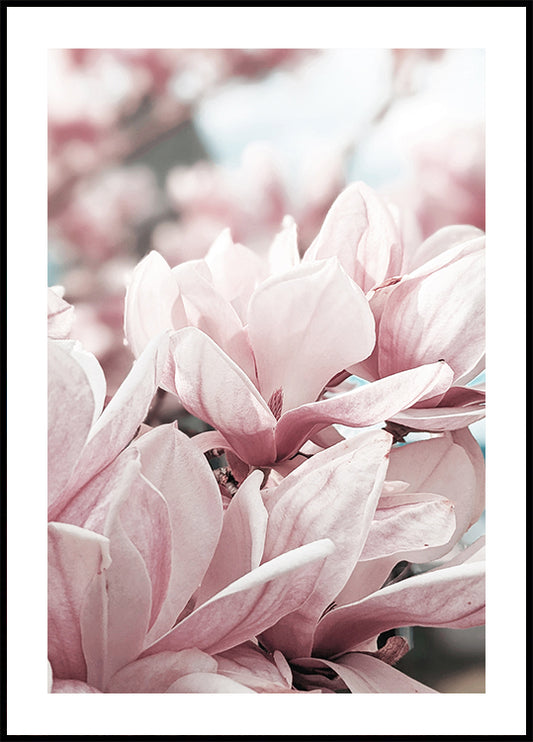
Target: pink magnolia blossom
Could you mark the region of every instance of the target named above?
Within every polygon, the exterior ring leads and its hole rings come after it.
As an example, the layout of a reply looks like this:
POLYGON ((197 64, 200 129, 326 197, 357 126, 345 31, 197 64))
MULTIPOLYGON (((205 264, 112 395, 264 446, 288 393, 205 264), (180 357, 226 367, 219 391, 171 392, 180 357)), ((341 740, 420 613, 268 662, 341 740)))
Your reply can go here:
MULTIPOLYGON (((369 431, 317 454, 288 475, 279 486, 262 491, 263 473, 255 470, 243 483, 225 511, 212 472, 196 446, 172 425, 164 425, 141 436, 73 497, 56 522, 49 524, 49 656, 53 672, 52 692, 286 692, 331 689, 320 668, 335 658, 332 668, 352 692, 368 692, 368 687, 386 692, 424 692, 428 690, 389 667, 372 643, 381 631, 413 623, 458 626, 475 625, 482 607, 478 571, 449 568, 442 578, 415 577, 324 613, 369 547, 372 559, 427 555, 429 549, 446 551, 457 527, 453 508, 446 496, 419 492, 430 480, 413 481, 410 498, 385 487, 392 436, 382 431, 369 431), (340 652, 330 651, 329 644, 337 634, 331 616, 347 625, 340 652), (351 613, 371 616, 376 602, 375 622, 350 622, 351 613), (476 608, 469 619, 463 612, 467 599, 476 608), (359 652, 374 652, 373 660, 359 659, 359 652), (396 527, 383 530, 384 518, 396 527), (306 679, 311 661, 313 678, 306 679)), ((433 485, 441 481, 452 462, 444 462, 442 474, 433 476, 433 485)), ((462 469, 474 466, 466 455, 462 469)), ((367 591, 373 591, 373 582, 366 580, 367 591)))
POLYGON ((304 256, 304 263, 335 255, 348 273, 365 291, 376 322, 376 344, 372 354, 362 362, 349 366, 348 371, 370 381, 443 359, 454 371, 450 389, 432 399, 426 399, 391 417, 393 421, 411 428, 426 430, 459 429, 484 417, 484 390, 466 387, 484 368, 485 328, 485 309, 484 236, 476 227, 452 226, 443 228, 427 239, 416 249, 404 243, 394 213, 381 198, 364 184, 356 183, 347 188, 334 203, 319 234, 304 256))
POLYGON ((208 448, 221 447, 234 452, 244 463, 265 467, 292 456, 309 437, 334 422, 363 427, 388 418, 422 399, 446 392, 451 380, 451 369, 440 361, 396 374, 375 384, 329 399, 318 399, 333 376, 368 356, 374 345, 373 317, 361 289, 350 279, 335 257, 299 265, 294 248, 294 225, 289 223, 274 243, 269 254, 271 267, 285 261, 284 270, 261 281, 265 269, 254 254, 222 235, 203 261, 193 261, 170 269, 158 253, 150 253, 135 270, 126 297, 125 332, 133 352, 137 355, 154 334, 173 328, 179 330, 170 337, 171 356, 162 385, 177 394, 186 409, 215 428, 221 435, 216 439, 210 434, 201 439, 208 448), (297 265, 286 271, 285 265, 292 261, 297 265))
POLYGON ((319 532, 334 542, 336 550, 327 558, 314 591, 303 606, 260 635, 260 643, 265 649, 281 651, 298 674, 298 687, 317 687, 323 680, 305 675, 319 673, 327 667, 334 670, 352 692, 429 692, 425 688, 388 666, 406 651, 398 636, 388 649, 378 650, 376 640, 380 633, 403 626, 445 626, 458 629, 482 624, 484 619, 484 564, 479 560, 481 541, 436 569, 380 588, 392 566, 402 559, 420 563, 446 554, 480 513, 483 497, 482 457, 470 434, 456 441, 451 434, 392 450, 389 464, 386 453, 390 444, 385 432, 371 431, 332 447, 304 462, 263 498, 269 514, 264 554, 269 556, 319 532), (384 478, 404 476, 407 470, 411 475, 406 487, 384 478))
POLYGON ((319 539, 259 564, 260 554, 243 554, 238 567, 244 572, 207 600, 195 594, 211 564, 222 528, 223 513, 221 497, 207 461, 188 438, 172 425, 165 425, 144 434, 70 501, 56 522, 49 523, 49 657, 54 677, 53 692, 172 692, 250 692, 247 687, 217 673, 217 663, 210 657, 248 640, 303 603, 312 591, 323 562, 334 547, 329 539, 319 539), (90 686, 85 691, 72 681, 90 686))
POLYGON ((331 692, 347 687, 352 692, 432 692, 391 667, 409 648, 400 636, 392 637, 381 650, 376 644, 377 635, 394 627, 417 625, 444 625, 461 629, 483 622, 483 569, 481 563, 473 567, 461 564, 472 557, 479 545, 446 562, 444 568, 380 589, 392 567, 403 559, 421 563, 447 554, 483 508, 483 472, 481 451, 467 430, 461 439, 451 433, 390 450, 391 437, 383 431, 368 431, 312 457, 292 472, 277 486, 260 490, 262 476, 256 471, 243 483, 224 514, 224 524, 211 569, 211 577, 199 590, 207 597, 235 577, 235 534, 250 533, 245 549, 247 554, 262 552, 264 560, 320 533, 333 541, 336 549, 327 557, 310 598, 298 609, 261 634, 258 646, 235 647, 222 655, 233 661, 219 668, 219 672, 231 671, 231 677, 262 692, 287 692, 289 685, 278 678, 280 673, 301 690, 331 692), (358 635, 358 615, 368 616, 368 623, 358 635), (337 679, 331 680, 325 668, 335 671, 337 679), (373 606, 379 606, 372 624, 373 606))

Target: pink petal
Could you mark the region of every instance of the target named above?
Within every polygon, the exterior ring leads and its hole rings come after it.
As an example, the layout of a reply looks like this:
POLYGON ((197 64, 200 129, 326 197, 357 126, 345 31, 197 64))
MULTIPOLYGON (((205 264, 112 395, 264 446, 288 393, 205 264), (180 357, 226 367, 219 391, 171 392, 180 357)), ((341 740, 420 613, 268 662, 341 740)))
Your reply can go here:
POLYGON ((48 489, 51 520, 65 501, 65 487, 84 446, 91 426, 95 407, 95 399, 85 371, 78 361, 77 357, 71 353, 73 345, 70 341, 49 341, 48 350, 48 489))
POLYGON ((128 490, 131 485, 132 479, 139 475, 139 466, 134 463, 139 459, 139 455, 132 447, 128 447, 113 461, 78 490, 67 503, 55 516, 58 521, 72 524, 89 529, 98 533, 103 533, 105 521, 110 507, 120 493, 128 490))
POLYGON ((390 416, 389 420, 412 429, 431 432, 454 431, 464 428, 485 417, 485 409, 484 405, 472 405, 465 407, 442 407, 407 409, 390 416))
POLYGON ((175 681, 185 675, 196 672, 207 673, 217 673, 217 663, 215 659, 197 649, 189 649, 178 652, 163 652, 137 660, 120 669, 110 680, 107 689, 108 693, 165 693, 175 681))
POLYGON ((266 277, 266 268, 257 254, 248 248, 238 243, 234 243, 230 234, 230 230, 226 229, 214 242, 205 256, 205 261, 210 268, 214 287, 232 305, 242 322, 246 323, 247 310, 249 299, 257 285, 266 277))
POLYGON ((89 438, 74 474, 68 484, 69 493, 74 492, 112 461, 133 438, 139 426, 147 415, 151 402, 159 384, 168 353, 168 335, 163 335, 153 339, 135 362, 129 374, 119 388, 90 432, 89 438))
POLYGON ((333 255, 337 256, 347 273, 355 280, 365 293, 384 280, 399 273, 402 259, 401 240, 397 227, 391 214, 386 205, 376 193, 361 181, 348 186, 337 198, 329 210, 319 234, 305 254, 304 260, 314 260, 329 257, 333 255))
POLYGON ((346 274, 335 259, 302 265, 262 283, 251 297, 248 314, 248 331, 256 362, 259 385, 263 398, 269 400, 276 392, 281 394, 281 412, 315 400, 328 382, 335 374, 369 355, 375 343, 374 321, 367 301, 362 291, 346 274))
POLYGON ((261 641, 267 646, 277 648, 289 657, 309 655, 311 651, 314 630, 320 616, 342 588, 355 566, 362 551, 380 494, 388 464, 391 436, 383 431, 369 431, 314 456, 285 478, 267 504, 270 510, 265 548, 265 559, 271 559, 289 550, 322 537, 328 537, 335 545, 335 551, 326 561, 311 596, 302 607, 290 614, 264 633, 261 641))
POLYGON ((207 263, 200 261, 188 261, 174 268, 173 273, 180 288, 187 317, 187 324, 200 330, 208 336, 254 381, 255 377, 255 370, 253 356, 243 324, 237 313, 228 300, 215 288, 207 263))
POLYGON ((331 553, 334 547, 330 539, 322 539, 282 555, 258 567, 226 588, 194 611, 161 639, 145 651, 143 657, 165 650, 177 650, 195 646, 211 654, 222 652, 255 636, 278 621, 282 616, 300 606, 311 594, 326 557, 331 553))
POLYGON ((109 543, 107 538, 72 525, 56 523, 50 523, 48 527, 49 537, 48 564, 48 626, 49 658, 55 678, 67 678, 75 680, 85 680, 87 672, 82 646, 80 626, 80 616, 83 602, 89 587, 94 577, 110 563, 109 543))
POLYGON ((138 357, 151 340, 167 330, 178 329, 187 324, 185 313, 178 285, 167 262, 158 252, 152 251, 138 263, 134 270, 126 292, 124 328, 126 338, 135 357, 138 357))
MULTIPOLYGON (((457 541, 480 516, 484 507, 484 464, 481 450, 469 431, 459 432, 408 444, 392 450, 387 477, 409 482, 409 492, 430 492, 442 495, 454 503, 456 523, 455 536, 449 544, 451 548, 457 541)), ((437 558, 433 554, 430 559, 437 558)))
POLYGON ((202 603, 242 576, 259 566, 263 553, 268 516, 259 491, 263 480, 263 472, 255 470, 240 486, 224 514, 223 526, 218 544, 197 596, 198 603, 202 603))
POLYGON ((421 243, 412 256, 410 256, 410 260, 405 272, 412 271, 448 250, 456 247, 470 241, 483 236, 483 231, 471 225, 449 225, 438 230, 421 243))
POLYGON ((166 693, 254 693, 256 692, 229 678, 211 673, 192 673, 176 680, 167 690, 166 693))
MULTIPOLYGON (((174 425, 161 425, 135 442, 134 447, 140 451, 143 476, 162 494, 168 508, 171 532, 169 536, 168 548, 171 569, 166 597, 159 610, 159 615, 145 642, 150 643, 170 629, 201 581, 213 556, 222 526, 222 504, 218 486, 207 461, 191 440, 174 425)), ((162 539, 163 533, 154 529, 155 539, 162 539)))
POLYGON ((454 381, 473 369, 484 354, 485 338, 485 294, 484 249, 478 249, 433 271, 419 274, 414 273, 397 284, 389 295, 380 320, 378 344, 378 361, 380 377, 425 364, 444 359, 454 372, 454 381))
POLYGON ((275 237, 268 250, 268 263, 271 275, 285 272, 300 264, 300 258, 297 241, 297 227, 293 218, 287 215, 283 221, 283 228, 275 237))
POLYGON ((243 460, 259 466, 276 460, 274 438, 275 418, 263 399, 248 377, 209 337, 195 328, 187 328, 174 334, 171 339, 171 346, 175 367, 175 389, 186 409, 218 430, 243 460))
POLYGON ((422 398, 444 392, 449 386, 452 375, 451 369, 444 363, 430 364, 382 379, 328 399, 305 405, 285 413, 277 424, 276 436, 279 459, 291 457, 303 442, 331 423, 337 423, 355 427, 365 427, 393 417, 399 411, 410 407, 422 398))
POLYGON ((74 318, 74 307, 63 299, 54 289, 59 287, 48 288, 47 296, 48 298, 48 337, 55 339, 64 339, 69 337, 71 331, 74 318))
MULTIPOLYGON (((292 674, 289 666, 284 657, 283 675, 274 660, 266 656, 265 652, 252 642, 248 642, 216 655, 219 673, 241 683, 257 692, 288 692, 292 685, 292 674)), ((276 652, 278 663, 282 653, 276 652)))
POLYGON ((447 544, 456 530, 456 522, 453 502, 438 495, 417 493, 403 494, 383 496, 380 500, 360 559, 364 561, 395 555, 395 563, 404 559, 410 561, 430 561, 433 557, 433 549, 447 544))
POLYGON ((110 677, 119 669, 133 660, 140 654, 150 622, 152 585, 145 562, 126 530, 130 524, 125 516, 126 528, 122 521, 122 506, 128 502, 118 500, 107 516, 105 530, 110 542, 111 564, 105 572, 95 578, 86 597, 81 616, 82 639, 87 665, 87 682, 94 686, 105 690, 110 677))
POLYGON ((335 663, 324 659, 306 659, 298 660, 298 664, 304 667, 319 667, 323 665, 335 671, 344 682, 352 693, 437 693, 434 690, 422 684, 378 659, 372 656, 358 652, 343 655, 335 663))
POLYGON ((80 680, 64 679, 54 679, 51 692, 54 693, 102 693, 102 691, 80 680))
POLYGON ((325 615, 319 623, 315 636, 314 655, 328 657, 355 649, 364 642, 387 630, 404 626, 439 626, 453 628, 465 628, 483 624, 485 603, 484 578, 485 570, 483 562, 474 562, 435 570, 412 577, 384 588, 356 603, 336 608, 325 615))

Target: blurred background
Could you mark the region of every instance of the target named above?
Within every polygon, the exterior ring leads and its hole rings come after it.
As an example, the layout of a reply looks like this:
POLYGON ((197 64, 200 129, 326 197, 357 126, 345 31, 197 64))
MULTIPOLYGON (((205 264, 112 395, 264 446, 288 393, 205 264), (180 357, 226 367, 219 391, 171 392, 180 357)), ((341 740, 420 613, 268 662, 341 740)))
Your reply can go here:
MULTIPOLYGON (((133 357, 123 342, 123 307, 126 283, 133 267, 150 249, 158 250, 172 266, 189 259, 202 257, 221 230, 229 226, 234 239, 261 253, 280 229, 284 215, 291 214, 298 224, 299 249, 303 252, 316 234, 332 202, 349 181, 362 180, 400 207, 411 239, 420 241, 440 227, 456 222, 485 228, 484 51, 477 49, 58 49, 48 52, 49 286, 63 285, 65 299, 77 307, 73 335, 101 360, 111 396, 130 369, 133 357)), ((484 629, 478 628, 461 631, 416 628, 407 632, 413 648, 397 667, 442 692, 484 693, 484 629)), ((464 538, 468 544, 484 532, 484 516, 464 538)), ((484 451, 484 421, 470 427, 484 451)))

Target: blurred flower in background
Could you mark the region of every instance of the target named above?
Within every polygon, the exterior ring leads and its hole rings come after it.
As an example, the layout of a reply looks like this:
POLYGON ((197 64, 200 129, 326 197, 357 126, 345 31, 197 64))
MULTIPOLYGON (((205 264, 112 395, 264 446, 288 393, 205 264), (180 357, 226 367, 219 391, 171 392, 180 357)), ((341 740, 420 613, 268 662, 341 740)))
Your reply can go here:
MULTIPOLYGON (((133 267, 151 250, 157 250, 173 268, 186 260, 203 258, 221 232, 229 227, 232 239, 264 255, 289 214, 296 221, 300 255, 312 244, 332 203, 349 182, 360 179, 379 192, 397 211, 403 241, 417 244, 446 224, 466 224, 485 228, 485 185, 483 59, 482 50, 406 49, 58 49, 49 52, 49 284, 64 286, 63 298, 75 307, 71 335, 97 356, 106 374, 108 396, 117 390, 131 368, 134 356, 124 341, 124 295, 133 267)), ((404 672, 445 692, 484 692, 484 640, 481 628, 448 635, 433 629, 415 629, 415 648, 401 661, 404 672), (425 666, 426 651, 439 657, 441 688, 425 666)), ((483 446, 483 423, 472 430, 483 446)))

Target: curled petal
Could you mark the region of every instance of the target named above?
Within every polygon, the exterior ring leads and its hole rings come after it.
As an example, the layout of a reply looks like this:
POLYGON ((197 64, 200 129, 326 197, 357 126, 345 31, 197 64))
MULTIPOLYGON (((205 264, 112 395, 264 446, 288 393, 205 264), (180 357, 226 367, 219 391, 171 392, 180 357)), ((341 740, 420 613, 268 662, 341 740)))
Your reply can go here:
POLYGON ((157 642, 146 650, 142 656, 147 656, 163 650, 177 650, 195 646, 211 654, 222 652, 255 636, 278 621, 282 616, 300 606, 311 594, 326 557, 333 551, 334 547, 330 539, 322 539, 289 552, 261 565, 223 590, 194 611, 157 642))
POLYGON ((325 666, 335 671, 347 686, 351 693, 435 693, 436 691, 420 683, 382 661, 372 656, 358 652, 344 655, 334 662, 323 659, 314 658, 297 660, 298 665, 305 668, 325 666))
POLYGON ((108 566, 110 562, 108 539, 102 536, 76 526, 59 523, 50 523, 48 527, 49 537, 48 560, 48 624, 49 658, 56 679, 86 680, 87 671, 82 645, 80 619, 83 603, 90 585, 95 576, 108 566))
POLYGON ((152 251, 138 263, 134 270, 126 292, 124 328, 126 338, 135 357, 138 357, 153 338, 168 330, 179 329, 187 324, 185 313, 178 285, 167 262, 158 252, 152 251))
POLYGON ((190 412, 219 430, 241 459, 259 466, 273 462, 276 458, 274 439, 275 418, 263 399, 248 377, 207 335, 195 328, 187 328, 174 334, 171 338, 171 350, 175 364, 174 387, 183 404, 190 412))
POLYGON ((360 645, 387 630, 404 626, 439 626, 453 628, 466 628, 482 624, 484 620, 485 597, 484 582, 485 568, 483 562, 479 561, 434 570, 407 579, 384 588, 356 603, 335 608, 323 617, 317 628, 313 652, 316 656, 329 657, 355 649, 360 645))
POLYGON ((91 429, 88 441, 74 473, 68 484, 69 493, 75 492, 93 476, 99 472, 119 454, 133 438, 139 426, 146 417, 154 395, 158 387, 168 355, 168 336, 164 334, 153 339, 135 362, 130 372, 113 397, 96 423, 91 429))
POLYGON ((361 181, 349 186, 339 195, 331 207, 318 235, 304 256, 304 260, 314 260, 329 257, 333 255, 337 256, 347 273, 355 280, 365 293, 388 278, 399 273, 402 259, 401 238, 391 213, 380 197, 370 188, 361 181))
MULTIPOLYGON (((485 339, 485 302, 484 239, 472 241, 480 244, 479 248, 431 271, 425 265, 426 272, 415 272, 396 285, 389 295, 380 319, 378 347, 378 363, 380 377, 410 368, 444 359, 454 371, 454 382, 477 366, 479 359, 484 355, 485 339)), ((442 255, 434 261, 445 260, 442 255)))
POLYGON ((255 381, 255 370, 253 356, 243 324, 231 303, 215 287, 212 275, 205 260, 185 262, 175 267, 173 273, 182 294, 188 325, 199 329, 212 339, 251 379, 255 381))
POLYGON ((355 427, 365 427, 390 418, 424 398, 444 393, 451 383, 452 371, 445 363, 434 363, 393 375, 330 398, 301 406, 284 414, 278 423, 276 434, 279 459, 290 457, 305 440, 332 423, 337 423, 355 427))
MULTIPOLYGON (((135 442, 134 447, 140 451, 143 476, 163 495, 168 511, 170 529, 168 550, 170 573, 168 589, 159 609, 159 613, 145 643, 150 643, 170 629, 193 593, 202 580, 214 553, 222 526, 222 504, 217 484, 207 461, 191 440, 174 425, 161 425, 135 442)), ((149 526, 154 532, 155 539, 163 543, 164 530, 155 530, 153 519, 149 519, 149 526)))
POLYGON ((485 417, 485 404, 474 404, 467 406, 452 407, 414 408, 406 409, 392 415, 387 419, 393 422, 406 426, 414 430, 433 432, 454 431, 464 428, 485 417))

